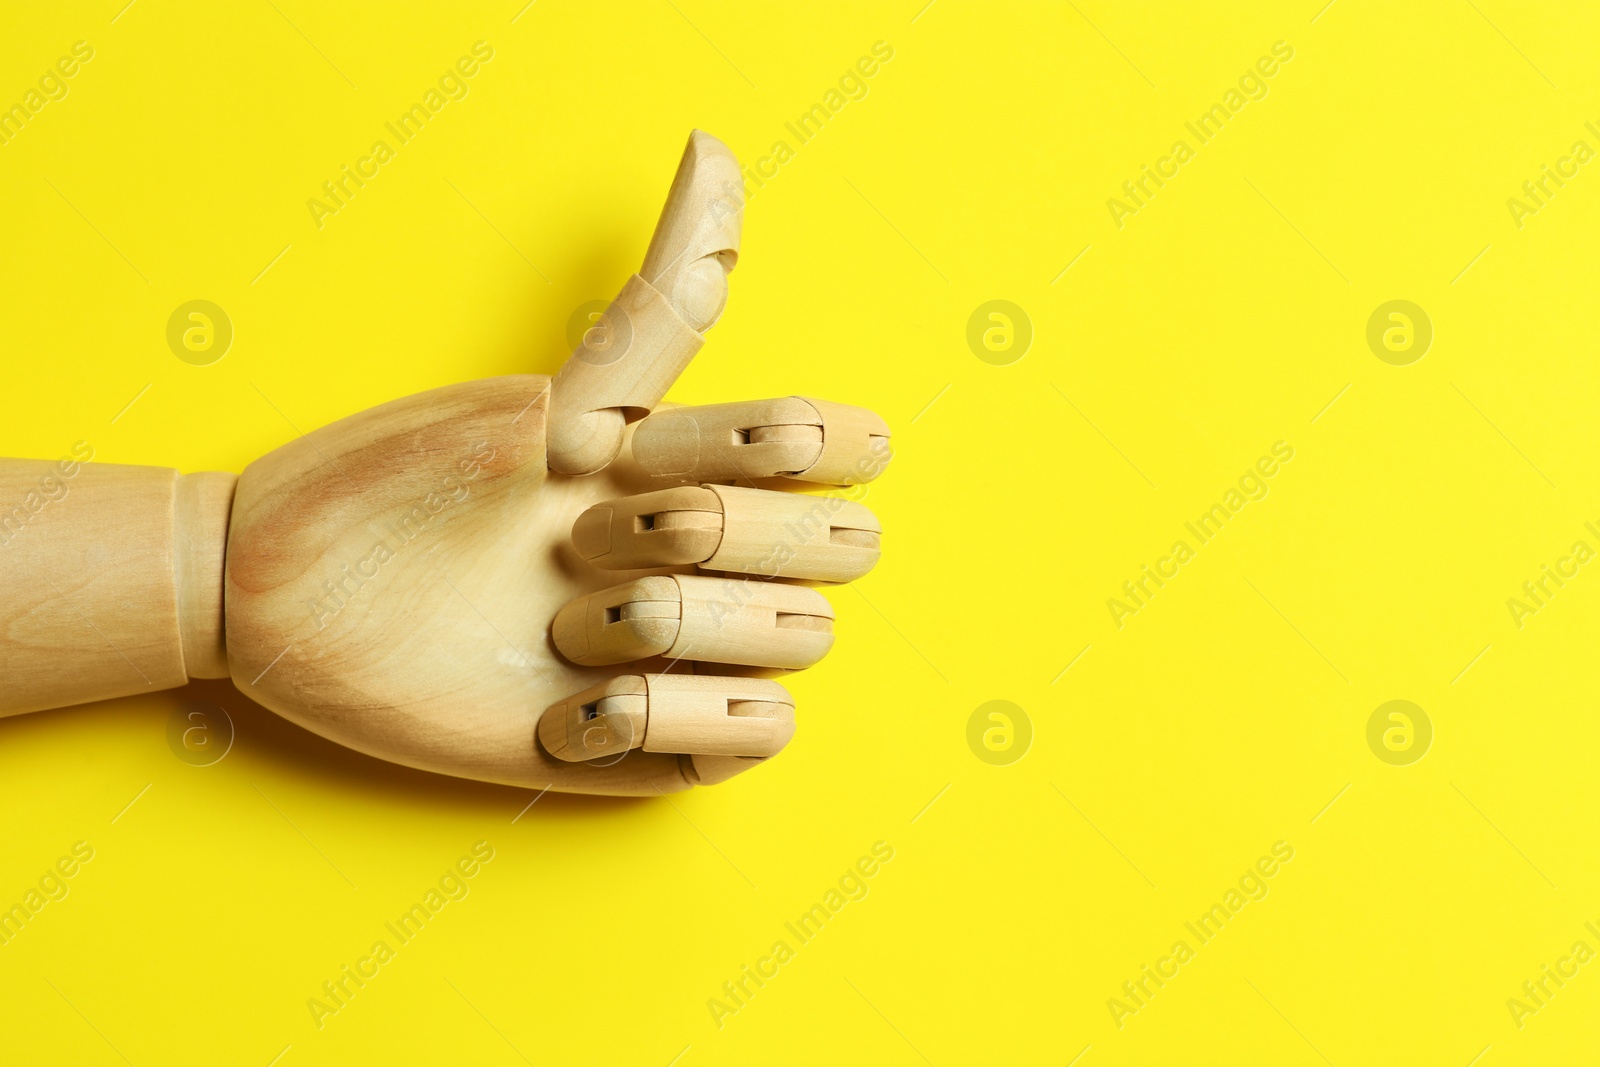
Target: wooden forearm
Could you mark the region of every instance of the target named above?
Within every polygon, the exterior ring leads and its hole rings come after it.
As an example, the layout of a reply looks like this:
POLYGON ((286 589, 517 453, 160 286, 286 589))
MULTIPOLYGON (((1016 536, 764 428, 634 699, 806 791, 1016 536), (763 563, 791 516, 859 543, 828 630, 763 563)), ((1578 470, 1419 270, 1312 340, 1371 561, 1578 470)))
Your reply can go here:
POLYGON ((224 678, 228 673, 223 634, 223 566, 229 516, 237 476, 229 473, 182 474, 173 469, 60 461, 0 459, 0 716, 173 688, 192 678, 224 678))

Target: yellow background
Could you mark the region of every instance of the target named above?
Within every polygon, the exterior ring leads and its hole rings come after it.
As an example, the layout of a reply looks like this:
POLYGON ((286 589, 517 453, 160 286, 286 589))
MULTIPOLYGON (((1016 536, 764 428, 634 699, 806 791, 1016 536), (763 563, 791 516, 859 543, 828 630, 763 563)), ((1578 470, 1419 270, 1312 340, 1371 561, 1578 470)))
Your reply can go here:
POLYGON ((556 369, 573 309, 611 295, 638 264, 688 130, 714 131, 748 163, 784 139, 796 152, 751 199, 729 312, 672 397, 690 403, 810 393, 875 407, 895 427, 897 460, 866 498, 887 527, 884 563, 855 590, 833 590, 842 639, 824 666, 791 680, 803 725, 783 757, 727 784, 662 801, 544 797, 431 776, 349 754, 254 707, 224 683, 0 722, 0 903, 16 901, 77 840, 96 856, 0 955, 1 1061, 89 1064, 621 1063, 1025 1063, 1520 1064, 1578 1062, 1600 1039, 1600 965, 1590 963, 1519 1029, 1505 1003, 1600 923, 1596 694, 1600 583, 1590 564, 1519 630, 1505 604, 1600 519, 1594 317, 1600 177, 1589 164, 1519 229, 1505 203, 1600 121, 1597 20, 1501 0, 1190 5, 891 3, 799 7, 665 0, 602 7, 552 0, 440 5, 105 1, 12 7, 0 38, 0 101, 18 99, 78 39, 96 55, 0 154, 1 454, 55 458, 83 439, 102 461, 235 470, 304 430, 400 395, 471 377, 556 369), (320 231, 305 203, 479 39, 496 50, 469 88, 320 231), (480 839, 496 854, 455 901, 320 1030, 305 1004, 480 839), (1296 456, 1144 609, 1117 628, 1105 604, 1280 439, 1296 456), (1142 1009, 1117 1027, 1107 1005, 1280 839, 1295 858, 1142 1009), (706 1005, 879 840, 896 856, 720 1029, 706 1005), (1121 229, 1105 202, 1159 157, 1278 40, 1295 57, 1121 229), (171 310, 198 297, 226 308, 237 337, 220 363, 188 366, 164 342, 171 310), (165 730, 186 699, 222 704, 238 729, 227 757, 201 769, 174 758, 165 730), (1436 336, 1420 362, 1391 367, 1366 346, 1367 317, 1391 298, 1425 308, 1436 336), (1367 748, 1367 718, 1392 698, 1422 706, 1436 734, 1424 759, 1391 767, 1367 748), (1025 308, 1035 339, 1020 361, 994 367, 967 347, 968 316, 991 298, 1025 308), (1034 739, 1021 761, 992 767, 967 747, 968 716, 995 698, 1024 708, 1034 739), (785 130, 881 39, 895 54, 809 144, 785 130))

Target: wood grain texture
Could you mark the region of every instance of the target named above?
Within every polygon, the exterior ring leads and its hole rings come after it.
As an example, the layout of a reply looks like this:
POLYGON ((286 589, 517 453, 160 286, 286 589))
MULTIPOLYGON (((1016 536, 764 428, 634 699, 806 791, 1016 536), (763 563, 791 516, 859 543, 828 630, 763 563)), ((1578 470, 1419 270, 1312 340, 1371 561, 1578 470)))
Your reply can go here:
POLYGON ((823 658, 833 645, 833 607, 815 590, 785 583, 731 581, 721 577, 679 574, 654 576, 618 585, 570 602, 556 614, 551 630, 556 647, 572 662, 596 666, 626 662, 651 656, 709 664, 729 664, 790 670, 812 666, 823 658))
POLYGON ((621 676, 572 696, 550 708, 538 726, 542 746, 567 761, 586 761, 609 756, 620 758, 632 751, 694 753, 721 766, 745 769, 750 761, 770 758, 786 745, 795 732, 793 697, 776 681, 752 678, 651 674, 621 676))
POLYGON ((174 502, 175 539, 180 548, 174 559, 179 605, 179 620, 186 672, 191 679, 226 679, 229 675, 226 655, 223 581, 228 525, 238 476, 232 473, 205 472, 179 477, 174 502))
POLYGON ((792 396, 765 400, 664 409, 645 418, 632 438, 635 455, 646 471, 665 476, 683 476, 693 472, 700 481, 728 483, 780 477, 839 486, 857 484, 877 477, 890 460, 890 432, 883 419, 867 409, 813 398, 792 396))
POLYGON ((0 618, 0 714, 14 714, 162 690, 184 684, 190 677, 220 677, 222 539, 234 478, 231 474, 182 475, 168 468, 98 464, 72 459, 56 461, 0 459, 0 618))
POLYGON ((560 659, 549 639, 549 619, 571 591, 582 589, 586 570, 564 543, 573 517, 608 479, 548 479, 543 446, 550 379, 528 374, 460 384, 398 400, 314 431, 251 464, 241 475, 230 530, 226 582, 228 651, 234 682, 247 696, 317 733, 364 753, 422 769, 522 786, 642 795, 687 788, 684 765, 677 755, 636 753, 608 768, 556 761, 535 742, 536 723, 546 707, 573 691, 600 682, 612 672, 578 669, 560 659))

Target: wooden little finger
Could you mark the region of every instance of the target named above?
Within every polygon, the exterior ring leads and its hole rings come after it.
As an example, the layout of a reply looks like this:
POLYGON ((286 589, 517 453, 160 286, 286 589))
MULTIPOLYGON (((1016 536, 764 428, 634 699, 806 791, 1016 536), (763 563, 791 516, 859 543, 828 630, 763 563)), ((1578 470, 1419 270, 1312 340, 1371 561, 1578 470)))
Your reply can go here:
POLYGON ((795 730, 793 699, 781 685, 770 680, 682 675, 652 674, 623 676, 574 695, 548 708, 538 721, 538 742, 554 757, 571 762, 592 760, 633 750, 710 756, 769 757, 785 747, 795 730))

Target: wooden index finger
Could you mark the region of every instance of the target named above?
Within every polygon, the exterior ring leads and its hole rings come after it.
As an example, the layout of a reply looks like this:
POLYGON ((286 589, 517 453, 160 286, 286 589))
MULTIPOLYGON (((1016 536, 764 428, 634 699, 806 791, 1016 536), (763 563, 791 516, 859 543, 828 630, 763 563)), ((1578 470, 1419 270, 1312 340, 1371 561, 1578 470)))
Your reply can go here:
POLYGON ((891 458, 889 428, 883 419, 868 409, 807 397, 792 396, 767 400, 667 409, 653 413, 637 427, 632 440, 632 454, 645 471, 658 477, 680 477, 702 482, 727 483, 781 477, 828 485, 852 485, 870 481, 880 475, 891 458))

